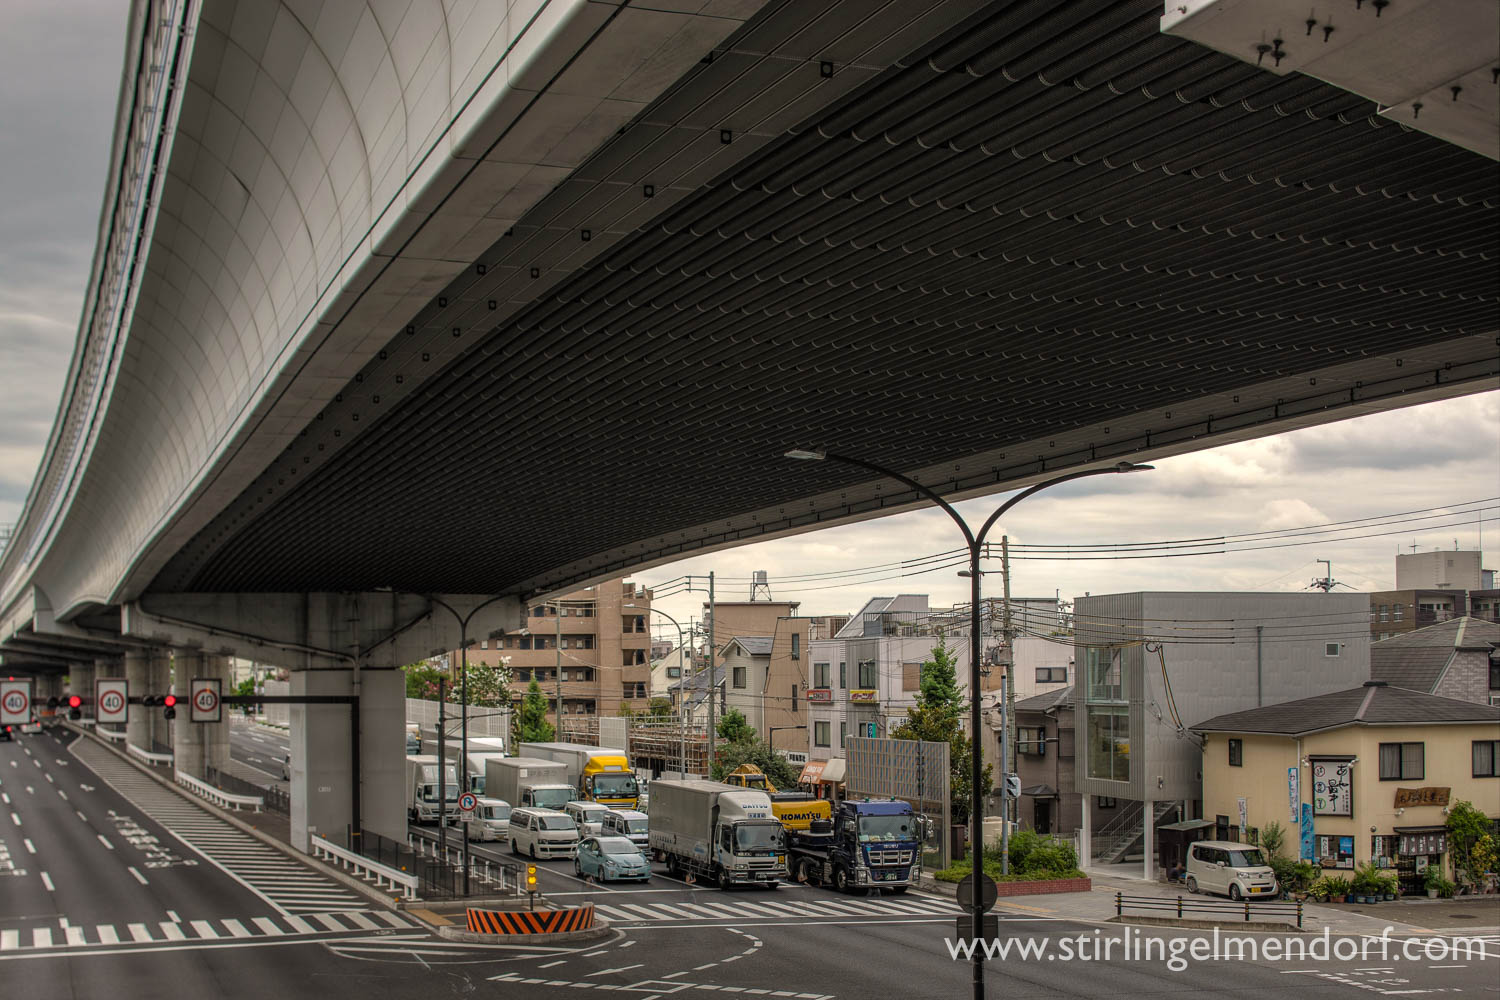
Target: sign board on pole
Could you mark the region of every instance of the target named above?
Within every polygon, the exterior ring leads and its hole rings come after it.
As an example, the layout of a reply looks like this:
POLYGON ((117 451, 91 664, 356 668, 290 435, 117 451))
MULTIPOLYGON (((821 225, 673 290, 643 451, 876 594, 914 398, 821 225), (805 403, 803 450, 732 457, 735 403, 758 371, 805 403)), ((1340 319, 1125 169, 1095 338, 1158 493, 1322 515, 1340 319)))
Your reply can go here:
POLYGON ((877 738, 877 723, 873 721, 865 723, 866 732, 865 734, 867 738, 877 738))
POLYGON ((216 723, 221 721, 221 680, 217 678, 192 678, 190 689, 190 721, 196 723, 216 723))
POLYGON ((126 723, 128 715, 128 684, 126 679, 97 679, 94 704, 96 723, 126 723))
MULTIPOLYGON (((985 912, 991 910, 996 903, 998 891, 996 882, 986 874, 980 874, 978 884, 980 909, 985 912)), ((967 913, 972 911, 976 886, 975 875, 971 873, 963 878, 957 885, 957 901, 960 908, 967 913)))
POLYGON ((477 806, 477 797, 471 792, 465 792, 459 796, 458 803, 460 809, 464 812, 472 812, 477 806))
POLYGON ((30 721, 32 701, 30 681, 9 680, 0 682, 0 723, 19 725, 30 721))
POLYGON ((1290 815, 1290 821, 1294 826, 1300 822, 1299 812, 1300 796, 1300 767, 1288 767, 1288 780, 1290 815))

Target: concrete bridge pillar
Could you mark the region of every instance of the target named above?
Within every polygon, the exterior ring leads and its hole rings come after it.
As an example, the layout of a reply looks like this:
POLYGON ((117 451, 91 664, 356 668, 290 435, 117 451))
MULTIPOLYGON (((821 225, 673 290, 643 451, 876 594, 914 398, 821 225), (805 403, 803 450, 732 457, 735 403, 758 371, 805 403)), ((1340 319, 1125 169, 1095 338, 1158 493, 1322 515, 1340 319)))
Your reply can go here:
POLYGON ((202 674, 203 653, 194 649, 175 649, 172 654, 172 692, 178 699, 177 717, 169 723, 175 768, 200 779, 206 778, 204 743, 206 725, 192 722, 189 702, 191 679, 202 674))
MULTIPOLYGON (((146 693, 159 696, 172 692, 172 663, 170 649, 163 647, 152 647, 149 654, 146 693)), ((157 707, 148 710, 147 716, 149 729, 148 738, 154 744, 168 747, 172 745, 171 722, 165 718, 163 708, 157 707)))
POLYGON ((134 702, 150 692, 150 656, 147 648, 129 649, 124 656, 125 677, 132 702, 128 707, 126 731, 128 744, 149 751, 151 739, 151 724, 149 716, 154 710, 134 702))
MULTIPOLYGON (((363 830, 404 841, 406 837, 404 746, 405 686, 399 670, 360 670, 356 684, 354 671, 344 670, 295 671, 291 677, 291 695, 358 695, 359 805, 363 830)), ((291 840, 300 850, 309 851, 309 836, 316 833, 342 844, 354 817, 355 745, 349 705, 290 705, 291 759, 291 840)))
MULTIPOLYGON (((224 707, 221 712, 221 722, 214 724, 203 724, 197 727, 202 731, 200 740, 203 750, 205 766, 222 771, 228 769, 230 757, 230 718, 237 710, 224 707)), ((223 655, 205 654, 201 657, 202 663, 198 677, 217 678, 220 682, 220 695, 230 695, 233 689, 233 672, 230 658, 223 655)))

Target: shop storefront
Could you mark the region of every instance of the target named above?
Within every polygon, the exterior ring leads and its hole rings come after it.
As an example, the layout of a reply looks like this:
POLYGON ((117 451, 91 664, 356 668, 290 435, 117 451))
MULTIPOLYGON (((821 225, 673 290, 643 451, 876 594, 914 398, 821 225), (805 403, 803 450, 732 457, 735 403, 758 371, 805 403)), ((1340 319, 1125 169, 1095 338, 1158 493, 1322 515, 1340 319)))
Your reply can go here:
POLYGON ((1441 826, 1424 826, 1420 827, 1395 827, 1396 836, 1381 839, 1395 842, 1396 851, 1392 864, 1398 872, 1402 894, 1422 894, 1425 890, 1423 870, 1430 864, 1443 867, 1447 850, 1447 830, 1441 826))

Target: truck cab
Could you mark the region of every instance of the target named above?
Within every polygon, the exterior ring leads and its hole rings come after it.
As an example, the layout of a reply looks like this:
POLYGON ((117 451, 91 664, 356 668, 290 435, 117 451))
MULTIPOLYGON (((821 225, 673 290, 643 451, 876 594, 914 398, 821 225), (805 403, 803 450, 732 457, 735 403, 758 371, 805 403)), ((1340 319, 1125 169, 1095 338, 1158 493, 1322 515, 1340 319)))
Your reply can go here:
POLYGON ((828 822, 814 822, 806 832, 791 832, 789 869, 796 880, 812 884, 829 884, 839 890, 888 888, 900 894, 915 882, 920 870, 924 819, 916 814, 908 802, 893 800, 840 801, 828 822))

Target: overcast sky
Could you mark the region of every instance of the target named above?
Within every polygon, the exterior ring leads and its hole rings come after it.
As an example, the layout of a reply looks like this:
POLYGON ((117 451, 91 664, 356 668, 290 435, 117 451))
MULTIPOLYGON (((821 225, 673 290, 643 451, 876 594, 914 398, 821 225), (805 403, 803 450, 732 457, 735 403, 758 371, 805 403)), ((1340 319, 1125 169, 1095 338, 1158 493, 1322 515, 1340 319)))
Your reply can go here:
MULTIPOLYGON (((76 331, 94 245, 124 44, 126 0, 5 0, 0 16, 0 291, 0 524, 16 521, 53 420, 76 331)), ((1161 461, 1154 473, 1096 479, 1044 493, 1018 506, 1000 528, 1018 542, 1128 542, 1218 535, 1311 525, 1500 496, 1500 393, 1493 392, 1345 422, 1161 461)), ((1335 578, 1362 590, 1392 587, 1397 546, 1474 548, 1481 542, 1479 526, 1407 531, 1387 537, 1195 558, 1099 562, 1016 562, 1013 594, 1072 596, 1142 589, 1301 589, 1322 572, 1316 559, 1332 559, 1335 578)), ((800 600, 807 614, 849 612, 875 594, 930 593, 935 605, 967 600, 967 585, 949 570, 924 576, 824 589, 777 584, 792 574, 860 567, 947 550, 961 543, 956 530, 942 513, 925 511, 728 551, 636 575, 648 584, 711 570, 726 579, 720 597, 746 600, 751 571, 767 570, 775 598, 800 600)), ((699 615, 702 595, 682 594, 659 604, 678 617, 699 615)), ((1493 549, 1500 549, 1500 503, 1483 526, 1493 549)), ((963 504, 962 511, 982 522, 999 498, 963 504)))

